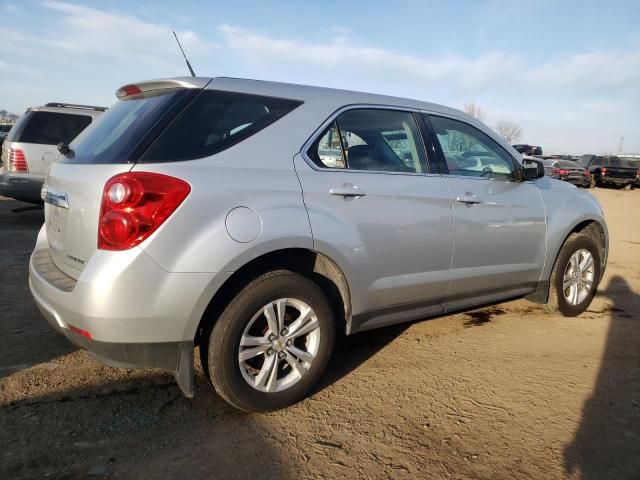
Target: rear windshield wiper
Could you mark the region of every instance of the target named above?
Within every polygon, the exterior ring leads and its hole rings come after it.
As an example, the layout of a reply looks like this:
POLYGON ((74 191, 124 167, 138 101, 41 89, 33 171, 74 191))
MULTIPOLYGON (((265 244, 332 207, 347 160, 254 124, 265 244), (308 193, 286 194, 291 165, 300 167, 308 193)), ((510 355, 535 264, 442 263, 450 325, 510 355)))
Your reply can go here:
POLYGON ((70 159, 74 159, 75 153, 71 148, 70 150, 69 145, 63 142, 60 142, 57 146, 59 153, 70 159))

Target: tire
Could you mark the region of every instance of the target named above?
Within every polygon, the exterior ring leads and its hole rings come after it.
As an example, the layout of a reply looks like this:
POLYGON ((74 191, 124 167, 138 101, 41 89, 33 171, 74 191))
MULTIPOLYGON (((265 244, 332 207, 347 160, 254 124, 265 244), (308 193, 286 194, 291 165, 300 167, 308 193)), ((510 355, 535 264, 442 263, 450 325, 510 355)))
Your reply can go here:
POLYGON ((294 404, 308 395, 325 370, 332 352, 335 336, 335 324, 333 312, 325 295, 318 285, 307 278, 289 271, 280 270, 267 273, 253 280, 232 299, 215 323, 208 340, 206 367, 212 384, 218 394, 235 408, 246 412, 272 411, 294 404), (286 328, 277 334, 278 339, 271 339, 275 336, 272 321, 280 323, 286 328), (251 354, 250 349, 263 351, 246 360, 241 360, 240 352, 251 354), (310 332, 295 337, 295 333, 314 327, 310 332), (309 306, 312 312, 306 316, 299 312, 306 312, 309 306), (268 306, 272 306, 271 315, 267 315, 268 306), (273 370, 269 365, 275 365, 276 373, 272 375, 273 370), (286 332, 289 325, 296 331, 286 332), (309 362, 303 361, 301 353, 309 362), (277 313, 281 311, 286 312, 281 316, 277 313), (300 320, 297 328, 294 322, 300 320))
MULTIPOLYGON (((549 296, 546 308, 550 313, 559 314, 569 317, 580 315, 588 308, 596 292, 601 273, 601 259, 598 247, 592 238, 584 234, 574 233, 567 238, 559 253, 553 268, 550 279, 549 296), (571 274, 573 270, 570 263, 574 254, 584 251, 590 253, 593 261, 593 268, 591 274, 592 280, 588 289, 577 287, 579 292, 572 303, 566 296, 565 291, 571 296, 573 287, 563 288, 566 274, 570 277, 569 283, 576 280, 571 274), (583 294, 585 298, 580 298, 583 294)), ((586 258, 586 256, 578 254, 580 259, 586 258)), ((578 276, 583 274, 578 272, 578 276)), ((588 277, 588 271, 585 276, 588 277)))

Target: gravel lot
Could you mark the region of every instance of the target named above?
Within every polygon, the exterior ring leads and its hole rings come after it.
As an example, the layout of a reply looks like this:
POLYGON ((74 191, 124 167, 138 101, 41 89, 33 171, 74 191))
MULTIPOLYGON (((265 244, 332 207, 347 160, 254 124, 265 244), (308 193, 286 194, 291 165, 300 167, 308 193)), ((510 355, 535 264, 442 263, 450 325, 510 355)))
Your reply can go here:
POLYGON ((545 314, 539 306, 520 300, 468 312, 362 334, 340 340, 333 361, 318 391, 310 398, 287 410, 265 415, 237 413, 214 394, 197 364, 196 397, 183 399, 170 374, 153 370, 122 370, 103 366, 53 332, 35 307, 27 288, 27 263, 42 217, 42 210, 11 211, 26 205, 0 199, 0 478, 168 478, 343 478, 578 479, 640 479, 640 191, 594 190, 604 204, 612 240, 610 262, 599 294, 586 314, 572 320, 545 314))

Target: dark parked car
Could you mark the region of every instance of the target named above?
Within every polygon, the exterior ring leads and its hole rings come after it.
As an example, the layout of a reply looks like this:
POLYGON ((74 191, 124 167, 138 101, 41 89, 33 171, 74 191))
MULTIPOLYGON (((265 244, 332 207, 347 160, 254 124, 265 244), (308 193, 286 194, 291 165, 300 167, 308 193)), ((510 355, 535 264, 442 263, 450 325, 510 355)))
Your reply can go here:
POLYGON ((0 124, 0 147, 1 149, 3 143, 7 137, 9 132, 11 129, 13 125, 11 124, 0 124))
POLYGON ((605 184, 623 187, 634 184, 637 179, 637 169, 623 164, 623 160, 616 156, 599 156, 586 154, 582 156, 579 163, 585 168, 589 169, 592 179, 592 185, 600 186, 605 184))
POLYGON ((577 186, 590 187, 591 179, 589 170, 586 169, 574 161, 568 160, 561 160, 553 158, 540 158, 544 166, 546 176, 557 179, 569 182, 577 186))
POLYGON ((537 146, 526 144, 517 144, 511 146, 520 153, 524 155, 543 155, 543 150, 541 146, 537 146))
POLYGON ((622 159, 625 166, 636 169, 636 179, 634 184, 636 187, 640 187, 640 157, 634 157, 630 158, 622 159))

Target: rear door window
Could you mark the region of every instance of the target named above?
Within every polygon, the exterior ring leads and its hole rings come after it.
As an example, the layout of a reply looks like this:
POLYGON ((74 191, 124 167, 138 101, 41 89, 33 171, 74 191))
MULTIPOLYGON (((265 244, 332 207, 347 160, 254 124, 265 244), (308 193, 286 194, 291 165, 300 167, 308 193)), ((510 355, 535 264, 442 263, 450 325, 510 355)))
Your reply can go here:
POLYGON ((8 141, 36 144, 56 145, 59 143, 69 143, 81 133, 92 121, 92 117, 87 115, 82 115, 40 111, 30 111, 25 114, 11 132, 8 141))
POLYGON ((426 171, 427 161, 418 126, 413 113, 386 109, 355 108, 340 114, 314 143, 307 152, 308 157, 322 168, 347 168, 351 170, 389 172, 420 173, 426 171))
POLYGON ((212 90, 205 90, 193 101, 173 120, 152 145, 141 160, 143 162, 162 162, 188 160, 210 156, 229 148, 253 135, 279 119, 300 105, 300 101, 281 98, 212 90))
POLYGON ((349 110, 339 115, 336 120, 341 136, 347 159, 348 168, 354 170, 366 170, 388 172, 420 173, 424 171, 427 163, 421 139, 421 135, 414 117, 413 113, 386 109, 363 109, 349 110))

